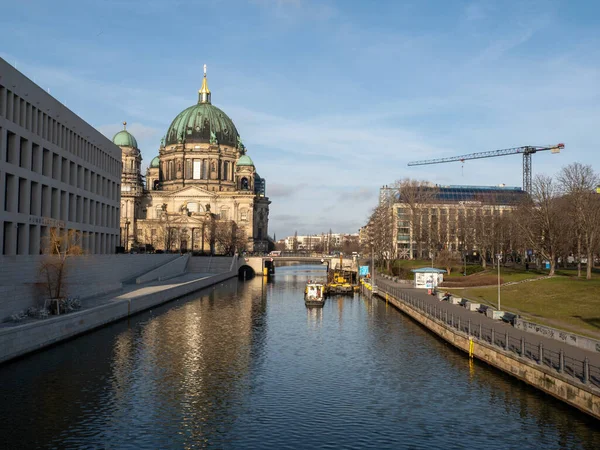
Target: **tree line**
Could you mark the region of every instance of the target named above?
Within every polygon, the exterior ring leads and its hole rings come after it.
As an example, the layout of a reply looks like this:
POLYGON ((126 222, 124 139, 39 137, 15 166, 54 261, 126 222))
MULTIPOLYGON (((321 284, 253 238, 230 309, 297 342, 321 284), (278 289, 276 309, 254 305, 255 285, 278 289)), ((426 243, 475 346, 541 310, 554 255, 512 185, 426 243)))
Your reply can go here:
POLYGON ((582 276, 582 263, 586 263, 586 278, 591 279, 593 263, 600 252, 600 193, 596 191, 600 183, 600 177, 590 165, 573 163, 562 168, 556 176, 539 175, 534 178, 530 196, 520 191, 509 201, 496 195, 485 195, 475 201, 458 202, 440 198, 440 188, 428 182, 408 178, 396 181, 388 190, 370 216, 365 230, 364 251, 372 253, 379 264, 387 266, 396 258, 432 258, 442 264, 452 265, 475 253, 483 266, 497 263, 496 255, 502 255, 503 260, 530 261, 538 265, 547 260, 550 266, 549 275, 554 275, 559 261, 565 266, 569 260, 577 264, 578 276, 582 276))

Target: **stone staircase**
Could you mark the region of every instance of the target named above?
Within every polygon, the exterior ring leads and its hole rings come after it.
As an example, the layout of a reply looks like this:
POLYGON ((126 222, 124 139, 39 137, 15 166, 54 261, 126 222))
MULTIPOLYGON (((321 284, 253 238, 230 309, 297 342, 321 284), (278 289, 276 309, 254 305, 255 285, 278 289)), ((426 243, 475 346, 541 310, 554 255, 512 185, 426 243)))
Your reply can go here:
POLYGON ((223 273, 229 271, 232 263, 233 257, 229 256, 192 256, 189 260, 187 265, 186 272, 191 273, 223 273))

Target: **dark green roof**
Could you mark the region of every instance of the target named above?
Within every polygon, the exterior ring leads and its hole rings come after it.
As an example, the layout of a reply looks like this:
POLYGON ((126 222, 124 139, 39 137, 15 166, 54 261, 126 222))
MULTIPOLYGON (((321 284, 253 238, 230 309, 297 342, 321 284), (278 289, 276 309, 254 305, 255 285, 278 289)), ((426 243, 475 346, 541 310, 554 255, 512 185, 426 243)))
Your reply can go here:
POLYGON ((130 147, 139 148, 136 139, 129 132, 125 130, 121 130, 120 132, 116 133, 113 139, 113 144, 124 147, 130 147))
POLYGON ((242 155, 237 162, 237 165, 240 166, 254 166, 254 164, 250 157, 247 155, 242 155))
POLYGON ((160 160, 158 156, 157 156, 153 158, 150 164, 150 168, 159 168, 160 164, 160 160))
POLYGON ((182 138, 189 143, 209 143, 211 138, 211 130, 214 134, 219 144, 228 145, 235 147, 238 142, 238 133, 232 121, 223 111, 209 103, 199 103, 184 110, 174 119, 169 128, 166 135, 166 145, 175 144, 182 138))

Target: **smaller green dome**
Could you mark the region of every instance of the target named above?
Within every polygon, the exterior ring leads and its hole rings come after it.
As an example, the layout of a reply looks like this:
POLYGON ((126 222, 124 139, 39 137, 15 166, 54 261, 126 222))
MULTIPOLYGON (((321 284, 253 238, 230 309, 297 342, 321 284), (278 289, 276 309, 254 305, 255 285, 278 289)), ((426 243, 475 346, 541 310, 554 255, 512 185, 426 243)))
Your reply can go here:
POLYGON ((133 135, 131 135, 127 130, 122 130, 116 134, 113 138, 112 142, 118 146, 138 148, 137 142, 133 135))
POLYGON ((254 166, 254 164, 250 157, 247 155, 242 155, 237 162, 237 166, 254 166))
POLYGON ((150 164, 150 168, 159 168, 160 164, 160 159, 157 155, 155 158, 153 158, 150 164))

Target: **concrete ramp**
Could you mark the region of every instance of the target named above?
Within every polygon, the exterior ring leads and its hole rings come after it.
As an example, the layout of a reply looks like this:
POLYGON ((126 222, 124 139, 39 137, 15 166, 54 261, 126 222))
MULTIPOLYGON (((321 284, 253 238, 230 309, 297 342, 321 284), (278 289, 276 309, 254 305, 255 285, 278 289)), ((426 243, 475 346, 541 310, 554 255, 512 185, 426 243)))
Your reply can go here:
POLYGON ((230 271, 233 257, 229 256, 191 256, 187 265, 186 272, 191 273, 222 273, 230 271))

